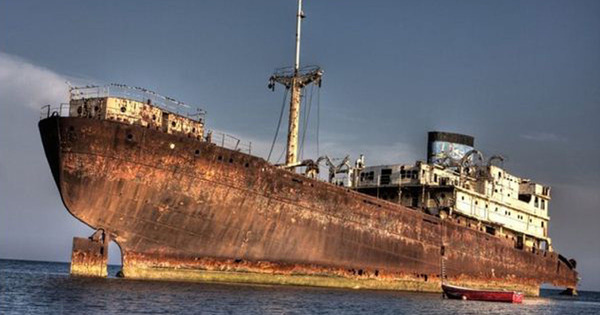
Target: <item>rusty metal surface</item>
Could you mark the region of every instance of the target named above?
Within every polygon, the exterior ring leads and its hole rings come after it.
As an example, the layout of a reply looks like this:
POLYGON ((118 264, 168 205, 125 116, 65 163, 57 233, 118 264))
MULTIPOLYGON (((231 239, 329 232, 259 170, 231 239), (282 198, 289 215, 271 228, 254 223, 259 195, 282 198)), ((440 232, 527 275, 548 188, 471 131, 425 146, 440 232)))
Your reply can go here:
POLYGON ((73 243, 70 272, 71 274, 79 276, 98 277, 107 277, 108 248, 108 243, 98 239, 88 238, 74 237, 73 243))
POLYGON ((576 287, 577 272, 558 259, 556 252, 534 253, 515 249, 502 239, 392 203, 275 168, 262 159, 183 136, 171 135, 142 127, 101 120, 53 117, 41 121, 39 125, 46 154, 65 205, 70 213, 91 227, 108 231, 121 248, 125 273, 136 274, 136 269, 152 269, 159 273, 168 269, 227 270, 271 274, 290 272, 339 277, 392 279, 440 283, 440 249, 443 241, 447 259, 446 272, 449 281, 463 285, 527 288, 532 295, 542 282, 567 287, 576 287))

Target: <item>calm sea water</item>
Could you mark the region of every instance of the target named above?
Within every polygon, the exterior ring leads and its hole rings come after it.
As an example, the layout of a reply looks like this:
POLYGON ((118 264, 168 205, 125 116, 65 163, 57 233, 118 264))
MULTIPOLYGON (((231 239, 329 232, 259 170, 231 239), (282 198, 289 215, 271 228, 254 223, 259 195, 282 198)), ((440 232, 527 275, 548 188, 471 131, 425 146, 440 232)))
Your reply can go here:
MULTIPOLYGON (((299 287, 225 284, 138 281, 115 278, 99 279, 73 278, 69 276, 69 264, 65 263, 0 260, 0 314, 38 314, 43 313, 64 314, 151 314, 155 313, 184 314, 253 314, 322 314, 333 313, 356 314, 550 314, 600 314, 600 292, 581 292, 580 297, 561 297, 556 290, 543 290, 541 298, 527 298, 522 305, 511 304, 441 299, 439 294, 351 290, 299 287)), ((108 272, 115 275, 119 268, 111 266, 108 272)))

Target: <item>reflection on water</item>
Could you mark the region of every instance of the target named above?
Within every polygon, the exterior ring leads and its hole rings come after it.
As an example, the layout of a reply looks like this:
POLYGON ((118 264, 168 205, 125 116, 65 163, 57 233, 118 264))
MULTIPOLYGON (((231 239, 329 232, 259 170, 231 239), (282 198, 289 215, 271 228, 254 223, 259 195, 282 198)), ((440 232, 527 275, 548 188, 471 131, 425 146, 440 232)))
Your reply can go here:
MULTIPOLYGON (((522 305, 471 301, 443 300, 440 294, 431 294, 400 292, 352 290, 280 286, 138 281, 114 278, 103 279, 76 278, 68 276, 69 264, 58 263, 0 260, 0 314, 25 313, 29 314, 48 313, 66 313, 107 314, 124 313, 219 314, 244 313, 276 314, 339 313, 352 314, 356 313, 383 314, 529 314, 589 314, 600 313, 600 294, 596 292, 582 292, 580 297, 561 297, 555 290, 544 290, 541 298, 526 298, 522 305)), ((119 268, 110 266, 109 273, 114 276, 119 268)))

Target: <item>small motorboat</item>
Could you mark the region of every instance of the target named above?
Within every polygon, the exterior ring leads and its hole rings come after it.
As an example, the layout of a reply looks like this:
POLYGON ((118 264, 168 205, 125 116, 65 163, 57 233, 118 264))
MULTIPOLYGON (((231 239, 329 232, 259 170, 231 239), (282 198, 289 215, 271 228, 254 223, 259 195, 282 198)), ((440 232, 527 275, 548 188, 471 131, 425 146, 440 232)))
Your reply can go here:
POLYGON ((446 297, 450 299, 475 300, 480 301, 505 302, 514 303, 522 303, 523 299, 523 293, 514 291, 490 290, 481 290, 461 287, 452 285, 442 284, 442 288, 446 297))

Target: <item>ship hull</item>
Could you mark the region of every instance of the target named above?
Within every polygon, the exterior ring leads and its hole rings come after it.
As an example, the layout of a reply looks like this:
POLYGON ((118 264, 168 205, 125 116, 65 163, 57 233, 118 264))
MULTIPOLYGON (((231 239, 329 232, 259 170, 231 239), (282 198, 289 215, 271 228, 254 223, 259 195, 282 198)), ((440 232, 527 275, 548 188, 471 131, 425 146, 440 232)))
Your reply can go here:
POLYGON ((164 133, 158 130, 111 121, 69 117, 51 117, 40 121, 39 126, 46 155, 64 205, 72 215, 94 229, 104 231, 121 247, 124 277, 147 279, 270 283, 424 291, 440 291, 440 255, 442 248, 446 259, 446 276, 454 284, 471 287, 512 289, 536 296, 542 283, 575 288, 578 274, 557 257, 556 253, 530 252, 516 249, 507 241, 464 226, 340 187, 317 181, 274 167, 262 159, 183 136, 164 133))

